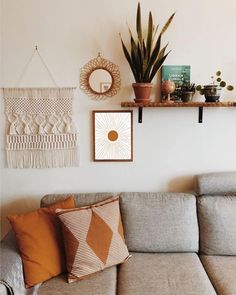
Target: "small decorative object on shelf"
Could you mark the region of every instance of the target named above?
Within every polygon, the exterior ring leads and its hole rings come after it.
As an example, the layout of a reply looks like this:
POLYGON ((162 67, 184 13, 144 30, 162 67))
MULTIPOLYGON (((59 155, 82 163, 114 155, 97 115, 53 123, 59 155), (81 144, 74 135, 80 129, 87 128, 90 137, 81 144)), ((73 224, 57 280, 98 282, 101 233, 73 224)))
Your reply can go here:
POLYGON ((174 82, 175 84, 175 91, 173 92, 171 96, 171 100, 179 102, 181 102, 181 93, 182 95, 181 87, 184 85, 189 85, 190 83, 190 76, 191 70, 190 65, 163 65, 162 68, 162 81, 170 80, 174 82))
POLYGON ((173 81, 169 80, 166 80, 162 82, 162 85, 161 90, 163 95, 162 100, 164 102, 172 103, 175 102, 171 100, 171 96, 170 96, 175 90, 175 83, 173 81))
POLYGON ((213 75, 211 78, 213 80, 212 84, 201 86, 203 85, 198 85, 195 89, 199 91, 199 93, 205 96, 205 101, 208 102, 217 102, 220 100, 221 92, 222 88, 226 87, 227 90, 230 91, 234 90, 234 87, 231 85, 227 85, 227 83, 221 79, 221 71, 217 71, 214 77, 213 75))
POLYGON ((181 87, 181 98, 182 102, 189 102, 193 100, 193 97, 195 93, 195 84, 193 83, 189 83, 191 84, 183 84, 181 87))
POLYGON ((158 37, 155 39, 158 28, 158 26, 154 26, 153 21, 152 14, 153 13, 149 12, 149 16, 147 34, 145 39, 142 26, 141 16, 141 12, 140 3, 138 3, 136 19, 136 23, 137 39, 133 35, 130 28, 129 30, 131 43, 131 50, 129 51, 125 45, 122 39, 121 40, 123 51, 126 58, 128 62, 135 79, 136 83, 133 83, 134 92, 136 97, 135 102, 140 102, 145 103, 150 101, 150 96, 153 85, 151 82, 161 67, 170 52, 166 53, 165 54, 168 44, 161 48, 161 40, 163 35, 168 28, 172 21, 174 17, 175 13, 173 13, 164 26, 160 32, 158 37))

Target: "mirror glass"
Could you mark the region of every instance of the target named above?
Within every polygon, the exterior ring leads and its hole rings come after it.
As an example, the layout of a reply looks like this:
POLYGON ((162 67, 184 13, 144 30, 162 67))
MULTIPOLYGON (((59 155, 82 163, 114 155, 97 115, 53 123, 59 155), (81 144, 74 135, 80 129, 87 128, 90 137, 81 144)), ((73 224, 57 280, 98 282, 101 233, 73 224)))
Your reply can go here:
POLYGON ((112 84, 112 78, 111 74, 107 71, 103 69, 97 69, 93 71, 89 77, 89 84, 93 91, 97 92, 98 93, 104 93, 108 91, 111 88, 112 84))

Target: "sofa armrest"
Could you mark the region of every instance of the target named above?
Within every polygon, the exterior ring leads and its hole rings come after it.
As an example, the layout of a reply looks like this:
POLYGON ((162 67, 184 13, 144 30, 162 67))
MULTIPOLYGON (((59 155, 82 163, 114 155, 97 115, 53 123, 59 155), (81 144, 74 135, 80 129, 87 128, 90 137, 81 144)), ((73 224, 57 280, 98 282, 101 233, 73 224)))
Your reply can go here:
POLYGON ((27 294, 26 289, 24 283, 23 270, 21 257, 20 257, 19 253, 14 234, 11 230, 4 238, 1 242, 1 277, 2 283, 8 291, 8 294, 21 295, 27 294))
POLYGON ((1 242, 1 248, 0 255, 1 267, 0 290, 0 294, 13 295, 37 295, 39 288, 41 284, 39 284, 31 288, 25 289, 22 261, 19 252, 14 233, 11 230, 3 239, 1 242))

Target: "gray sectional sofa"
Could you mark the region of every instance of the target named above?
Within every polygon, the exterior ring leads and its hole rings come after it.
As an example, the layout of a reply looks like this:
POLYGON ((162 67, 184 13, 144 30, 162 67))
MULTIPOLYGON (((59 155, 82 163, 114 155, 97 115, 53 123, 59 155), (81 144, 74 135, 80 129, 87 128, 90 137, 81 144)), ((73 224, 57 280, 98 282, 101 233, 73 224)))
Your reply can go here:
MULTIPOLYGON (((66 283, 65 275, 58 276, 32 289, 26 291, 23 283, 22 266, 13 235, 10 232, 2 242, 2 278, 6 286, 0 285, 3 290, 1 294, 6 294, 6 288, 18 295, 28 294, 51 295, 67 294, 76 295, 162 295, 211 295, 215 294, 226 295, 236 295, 236 173, 217 173, 196 176, 197 186, 197 195, 180 193, 120 193, 120 199, 121 211, 127 244, 133 258, 118 267, 112 267, 81 281, 70 284, 66 283)), ((112 195, 108 193, 99 193, 95 194, 75 194, 77 206, 95 203, 112 195)), ((47 195, 41 201, 41 206, 46 206, 60 200, 64 199, 66 195, 47 195)))

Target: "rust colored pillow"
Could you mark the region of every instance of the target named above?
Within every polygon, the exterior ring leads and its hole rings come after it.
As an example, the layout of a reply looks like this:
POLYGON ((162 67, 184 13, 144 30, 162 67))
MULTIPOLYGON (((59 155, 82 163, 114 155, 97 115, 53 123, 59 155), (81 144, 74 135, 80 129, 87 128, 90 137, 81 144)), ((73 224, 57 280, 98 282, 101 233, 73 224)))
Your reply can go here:
POLYGON ((56 209, 56 212, 62 223, 62 226, 65 246, 68 275, 68 282, 70 283, 80 279, 114 265, 120 264, 127 260, 130 256, 127 247, 125 243, 119 205, 119 197, 113 197, 104 201, 88 206, 67 210, 56 209))
POLYGON ((19 249, 23 264, 24 276, 26 287, 30 287, 49 279, 60 274, 65 268, 63 244, 63 241, 60 230, 60 222, 55 213, 55 209, 70 209, 75 207, 74 198, 71 196, 64 201, 56 203, 48 207, 39 209, 35 211, 23 214, 7 216, 15 233, 19 249))

